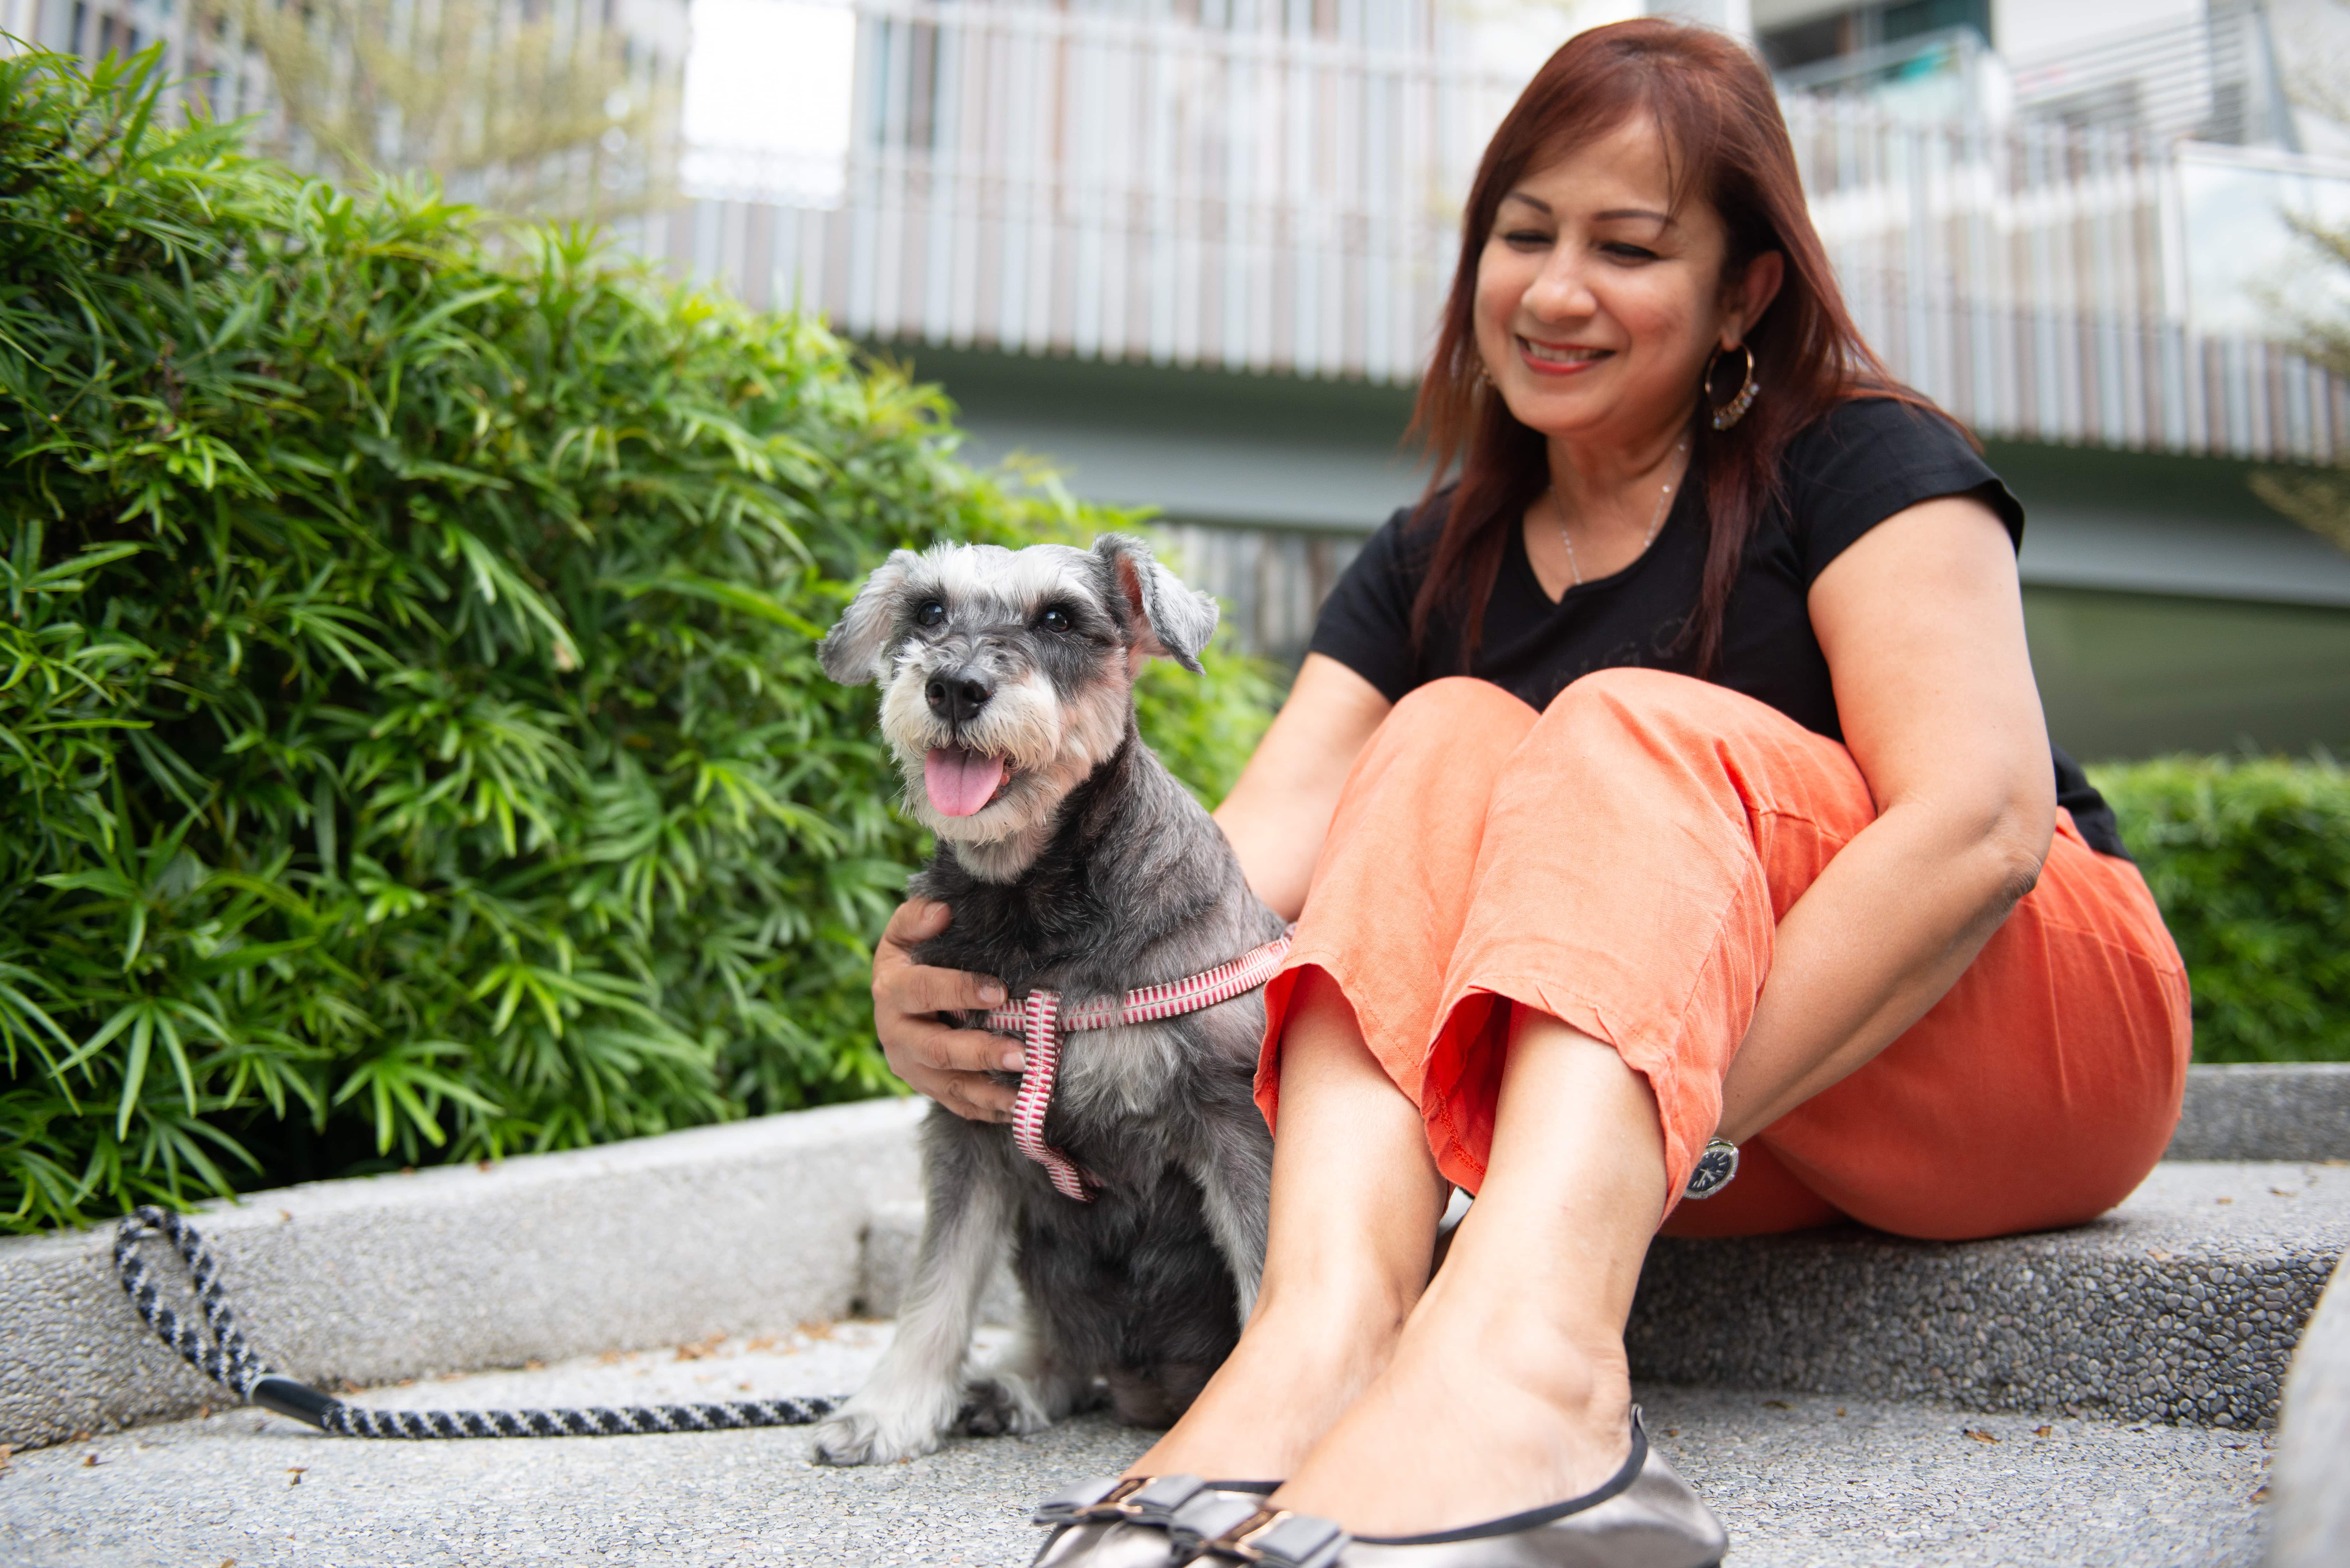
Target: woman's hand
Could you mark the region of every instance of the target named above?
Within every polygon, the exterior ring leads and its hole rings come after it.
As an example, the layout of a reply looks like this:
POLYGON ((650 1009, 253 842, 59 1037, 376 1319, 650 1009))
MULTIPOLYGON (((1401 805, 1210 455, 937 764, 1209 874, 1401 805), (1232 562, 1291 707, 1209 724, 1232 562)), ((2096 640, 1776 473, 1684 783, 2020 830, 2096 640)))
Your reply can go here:
POLYGON ((990 977, 914 963, 908 950, 946 929, 951 910, 943 903, 917 898, 902 903, 889 919, 875 955, 872 988, 876 1030, 890 1068, 911 1087, 967 1119, 1002 1123, 1010 1119, 1015 1091, 986 1077, 988 1070, 1020 1071, 1024 1061, 1018 1041, 983 1031, 951 1027, 934 1015, 948 1011, 983 1012, 1004 1001, 1003 984, 990 977))

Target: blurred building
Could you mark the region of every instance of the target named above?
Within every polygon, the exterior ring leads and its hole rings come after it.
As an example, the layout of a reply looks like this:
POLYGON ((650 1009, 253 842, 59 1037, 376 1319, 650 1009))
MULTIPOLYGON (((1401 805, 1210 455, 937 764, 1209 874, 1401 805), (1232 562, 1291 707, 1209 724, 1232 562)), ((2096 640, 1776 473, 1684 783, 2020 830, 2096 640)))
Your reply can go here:
MULTIPOLYGON (((691 0, 697 42, 686 70, 684 203, 641 227, 643 248, 767 306, 801 305, 948 387, 983 459, 1029 452, 1052 460, 1089 499, 1159 509, 1195 576, 1224 597, 1253 645, 1294 659, 1321 597, 1365 535, 1423 483, 1398 441, 1459 243, 1459 205, 1489 132, 1543 56, 1572 32, 1638 8, 1630 0, 691 0)), ((2350 134, 2295 91, 2333 0, 1688 0, 1673 7, 1749 36, 1775 72, 1816 219, 1864 330, 1899 374, 1975 426, 2032 513, 2022 564, 2034 659, 2058 739, 2088 757, 2183 748, 2350 746, 2350 559, 2265 511, 2247 487, 2259 466, 2334 462, 2350 447, 2350 394, 2293 352, 2282 318, 2324 301, 2290 220, 2350 221, 2350 134)), ((229 112, 269 111, 266 88, 229 28, 191 24, 188 0, 0 0, 0 26, 86 53, 162 37, 229 112)), ((504 0, 612 28, 673 69, 686 0, 504 0)))
POLYGON ((307 134, 244 19, 259 26, 296 20, 317 73, 303 88, 329 114, 354 101, 368 103, 354 149, 369 167, 387 172, 434 171, 455 200, 568 214, 673 199, 678 147, 676 124, 688 36, 689 0, 0 0, 0 34, 86 59, 161 47, 171 94, 220 119, 250 119, 252 144, 309 171, 336 175, 338 165, 307 134), (515 160, 499 155, 500 147, 553 144, 553 151, 515 160))
MULTIPOLYGON (((702 196, 646 234, 648 247, 766 305, 799 304, 948 387, 984 458, 1026 452, 1054 460, 1080 494, 1161 511, 1194 576, 1225 597, 1255 646, 1293 659, 1358 539, 1422 483, 1397 443, 1458 244, 1458 205, 1490 130, 1549 47, 1619 11, 1599 4, 1455 9, 1422 0, 696 0, 698 21, 754 12, 801 47, 697 50, 714 100, 757 105, 793 127, 778 144, 755 113, 698 124, 689 75, 687 178, 702 196)), ((2023 559, 2034 659, 2058 738, 2083 754, 2350 743, 2350 559, 2265 511, 2246 485, 2258 465, 2332 462, 2350 441, 2345 389, 2278 341, 2279 298, 2314 299, 2287 217, 2350 218, 2350 163, 2318 151, 2288 92, 2272 18, 2245 0, 1713 1, 1708 20, 1748 34, 1775 69, 1816 218, 1864 330, 1898 373, 1976 427, 2033 514, 2023 559)))

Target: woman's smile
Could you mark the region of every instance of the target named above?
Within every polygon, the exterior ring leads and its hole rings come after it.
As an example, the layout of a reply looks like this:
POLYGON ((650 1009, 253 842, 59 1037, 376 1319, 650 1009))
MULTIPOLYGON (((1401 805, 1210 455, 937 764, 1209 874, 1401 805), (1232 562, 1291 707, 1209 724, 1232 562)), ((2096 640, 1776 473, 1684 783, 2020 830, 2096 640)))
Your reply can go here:
POLYGON ((1613 356, 1615 350, 1580 346, 1546 344, 1521 335, 1515 337, 1522 360, 1534 374, 1547 376, 1572 376, 1589 369, 1613 356))

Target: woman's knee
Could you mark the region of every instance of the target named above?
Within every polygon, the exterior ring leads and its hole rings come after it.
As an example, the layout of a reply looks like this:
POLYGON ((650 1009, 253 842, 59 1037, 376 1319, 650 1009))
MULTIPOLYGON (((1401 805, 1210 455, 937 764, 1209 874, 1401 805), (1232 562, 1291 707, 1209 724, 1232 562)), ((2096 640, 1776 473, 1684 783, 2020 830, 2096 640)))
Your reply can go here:
POLYGON ((1794 722, 1756 700, 1707 680, 1682 674, 1637 667, 1621 667, 1599 670, 1579 678, 1562 690, 1543 712, 1544 727, 1603 725, 1693 733, 1717 733, 1753 726, 1784 726, 1794 722))
POLYGON ((1396 703, 1381 728, 1452 733, 1464 725, 1479 729, 1530 727, 1539 716, 1533 708, 1513 693, 1491 682, 1471 677, 1444 677, 1413 689, 1396 703))
POLYGON ((1415 781, 1429 774, 1429 784, 1410 783, 1409 788, 1431 787, 1440 780, 1447 788, 1482 791, 1540 719, 1534 710, 1507 691, 1483 680, 1459 676, 1432 681, 1404 695, 1381 724, 1357 765, 1357 781, 1401 775, 1415 781))

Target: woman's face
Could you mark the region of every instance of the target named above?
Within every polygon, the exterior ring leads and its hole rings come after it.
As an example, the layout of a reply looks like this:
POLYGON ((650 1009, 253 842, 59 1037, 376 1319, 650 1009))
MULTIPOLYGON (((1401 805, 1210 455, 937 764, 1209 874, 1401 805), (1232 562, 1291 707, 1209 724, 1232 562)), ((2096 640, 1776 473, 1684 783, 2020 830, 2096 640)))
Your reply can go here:
POLYGON ((1527 175, 1505 195, 1478 263, 1475 335, 1483 363, 1513 413, 1528 427, 1569 443, 1599 441, 1640 447, 1678 431, 1694 406, 1704 365, 1716 347, 1735 345, 1777 286, 1780 258, 1767 255, 1725 287, 1726 230, 1711 205, 1693 198, 1674 213, 1663 143, 1653 120, 1643 117, 1527 175))

